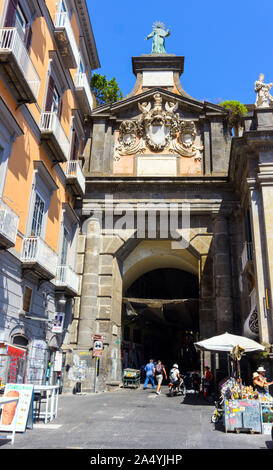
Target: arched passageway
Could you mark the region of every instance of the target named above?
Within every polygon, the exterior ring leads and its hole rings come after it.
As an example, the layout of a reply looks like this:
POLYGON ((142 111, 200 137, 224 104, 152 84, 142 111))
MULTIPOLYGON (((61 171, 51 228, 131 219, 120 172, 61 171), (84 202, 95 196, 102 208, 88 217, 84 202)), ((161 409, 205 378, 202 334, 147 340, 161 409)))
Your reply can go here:
POLYGON ((123 348, 122 352, 123 360, 123 367, 134 367, 138 368, 152 358, 156 360, 161 359, 168 369, 176 361, 183 372, 193 370, 199 366, 199 357, 193 345, 198 336, 199 328, 199 286, 198 277, 191 272, 180 269, 167 267, 154 269, 143 274, 128 286, 123 294, 122 324, 123 328, 123 348))

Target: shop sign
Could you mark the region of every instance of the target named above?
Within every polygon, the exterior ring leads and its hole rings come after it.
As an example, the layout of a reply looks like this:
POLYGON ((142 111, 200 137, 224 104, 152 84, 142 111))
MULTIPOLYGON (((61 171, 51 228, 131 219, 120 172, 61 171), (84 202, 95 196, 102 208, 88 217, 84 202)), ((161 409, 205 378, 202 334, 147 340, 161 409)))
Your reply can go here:
POLYGON ((65 314, 63 313, 56 313, 56 314, 53 321, 52 330, 53 333, 62 333, 63 331, 64 318, 65 314))
MULTIPOLYGON (((4 398, 14 397, 14 398, 18 397, 19 399, 17 406, 18 406, 16 429, 17 432, 24 432, 26 428, 28 420, 30 409, 30 405, 32 404, 33 390, 33 385, 29 384, 22 384, 10 383, 5 386, 4 398)), ((16 408, 16 402, 12 402, 4 405, 1 416, 0 427, 0 431, 7 431, 12 430, 13 426, 13 422, 15 414, 16 408)))

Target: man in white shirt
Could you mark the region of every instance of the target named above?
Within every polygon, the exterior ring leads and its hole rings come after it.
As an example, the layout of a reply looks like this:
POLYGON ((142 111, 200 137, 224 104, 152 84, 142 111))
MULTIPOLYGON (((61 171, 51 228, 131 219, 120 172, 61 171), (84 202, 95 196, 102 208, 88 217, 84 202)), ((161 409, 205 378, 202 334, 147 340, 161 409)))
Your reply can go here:
POLYGON ((178 366, 178 364, 174 364, 171 370, 170 369, 170 373, 169 377, 171 382, 174 386, 179 386, 180 389, 183 381, 182 380, 178 366))

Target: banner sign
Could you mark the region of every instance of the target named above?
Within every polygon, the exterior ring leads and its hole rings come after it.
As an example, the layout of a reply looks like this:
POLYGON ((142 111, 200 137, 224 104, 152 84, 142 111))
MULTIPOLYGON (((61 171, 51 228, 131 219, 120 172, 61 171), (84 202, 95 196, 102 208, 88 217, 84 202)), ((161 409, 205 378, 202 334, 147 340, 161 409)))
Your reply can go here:
MULTIPOLYGON (((16 429, 16 432, 24 432, 27 426, 30 409, 32 403, 33 391, 33 384, 22 384, 10 383, 5 386, 4 398, 19 397, 18 406, 16 429)), ((0 430, 4 431, 8 431, 12 430, 14 415, 15 417, 16 406, 16 402, 12 402, 7 404, 3 405, 0 424, 0 430)))

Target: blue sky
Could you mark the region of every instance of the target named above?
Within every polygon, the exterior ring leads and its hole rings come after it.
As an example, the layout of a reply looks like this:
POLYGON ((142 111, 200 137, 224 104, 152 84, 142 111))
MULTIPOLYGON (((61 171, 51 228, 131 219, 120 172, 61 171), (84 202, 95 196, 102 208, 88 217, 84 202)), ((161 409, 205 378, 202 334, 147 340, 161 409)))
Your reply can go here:
POLYGON ((224 2, 220 0, 193 1, 141 0, 135 1, 129 0, 99 1, 87 0, 88 7, 101 65, 97 71, 109 79, 115 77, 125 97, 134 86, 135 77, 132 71, 131 57, 151 52, 152 40, 147 41, 143 40, 152 30, 154 20, 161 20, 171 31, 171 36, 166 39, 166 52, 185 56, 184 73, 181 77, 182 86, 189 94, 197 99, 214 102, 233 99, 248 104, 255 102, 254 83, 260 72, 264 73, 266 83, 273 82, 273 0, 231 0, 224 2))

